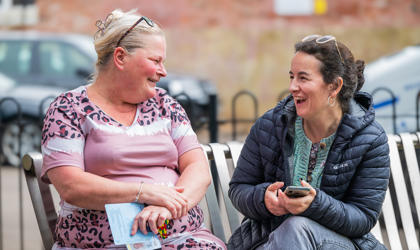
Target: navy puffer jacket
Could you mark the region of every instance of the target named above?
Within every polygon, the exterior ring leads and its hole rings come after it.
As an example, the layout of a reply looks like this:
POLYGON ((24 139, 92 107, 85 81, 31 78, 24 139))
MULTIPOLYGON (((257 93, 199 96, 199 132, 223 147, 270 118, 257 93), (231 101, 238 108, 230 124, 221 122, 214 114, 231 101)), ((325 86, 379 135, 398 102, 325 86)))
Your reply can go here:
MULTIPOLYGON (((350 104, 350 112, 343 115, 342 120, 336 132, 336 137, 331 147, 325 164, 320 187, 310 207, 300 215, 309 218, 351 239, 361 249, 380 249, 384 247, 369 233, 377 221, 388 185, 390 174, 389 151, 386 134, 381 126, 375 120, 371 97, 368 93, 358 92, 350 104)), ((234 233, 229 241, 228 249, 252 249, 268 240, 268 235, 282 223, 290 215, 276 216, 270 213, 265 206, 264 197, 266 188, 275 181, 285 181, 285 187, 292 184, 289 168, 288 157, 292 154, 293 146, 294 126, 296 114, 293 98, 289 96, 257 120, 246 140, 230 183, 229 196, 236 208, 245 215, 245 219, 241 225, 234 233)))

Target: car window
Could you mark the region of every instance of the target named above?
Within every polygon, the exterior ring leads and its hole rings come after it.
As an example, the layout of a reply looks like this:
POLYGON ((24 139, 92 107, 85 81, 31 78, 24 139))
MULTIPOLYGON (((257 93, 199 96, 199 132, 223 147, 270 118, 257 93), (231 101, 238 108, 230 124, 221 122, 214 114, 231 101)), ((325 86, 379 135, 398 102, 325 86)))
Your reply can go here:
POLYGON ((92 63, 90 59, 75 48, 67 44, 54 42, 42 42, 39 47, 40 55, 40 69, 42 74, 47 74, 51 76, 70 77, 77 77, 80 69, 86 70, 90 70, 92 67, 92 63))
POLYGON ((0 41, 0 71, 6 75, 12 77, 21 76, 25 76, 29 74, 31 70, 31 66, 32 50, 33 44, 29 42, 7 41, 0 41))

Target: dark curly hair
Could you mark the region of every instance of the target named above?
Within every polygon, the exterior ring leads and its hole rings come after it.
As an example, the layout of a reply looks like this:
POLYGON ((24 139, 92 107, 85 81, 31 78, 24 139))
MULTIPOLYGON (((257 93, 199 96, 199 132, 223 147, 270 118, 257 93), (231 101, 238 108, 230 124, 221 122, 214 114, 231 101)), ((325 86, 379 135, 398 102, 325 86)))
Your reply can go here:
POLYGON ((355 61, 352 52, 343 44, 337 41, 333 40, 323 43, 317 43, 315 39, 312 40, 299 42, 295 44, 295 52, 303 52, 312 55, 320 61, 321 63, 320 71, 323 76, 323 80, 328 84, 333 84, 338 77, 342 77, 343 81, 343 85, 338 95, 339 102, 341 106, 343 113, 349 113, 349 104, 355 93, 361 89, 364 83, 364 74, 363 74, 365 65, 364 61, 360 60, 355 61))

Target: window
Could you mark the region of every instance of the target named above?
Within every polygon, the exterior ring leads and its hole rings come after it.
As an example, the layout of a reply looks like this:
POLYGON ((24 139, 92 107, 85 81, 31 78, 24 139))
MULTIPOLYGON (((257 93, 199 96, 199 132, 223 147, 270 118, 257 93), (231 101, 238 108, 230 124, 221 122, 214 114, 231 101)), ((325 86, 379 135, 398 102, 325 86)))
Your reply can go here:
POLYGON ((288 0, 274 0, 274 11, 279 15, 285 16, 308 15, 314 15, 312 14, 322 15, 327 12, 327 0, 292 0, 294 1, 288 0))
POLYGON ((29 75, 31 70, 32 49, 33 45, 29 42, 5 41, 0 42, 0 72, 4 73, 4 74, 13 78, 16 77, 29 75))
POLYGON ((38 22, 38 8, 34 0, 0 0, 0 26, 20 26, 25 25, 29 26, 34 25, 38 22))
POLYGON ((10 0, 0 0, 0 11, 6 10, 9 9, 12 4, 12 1, 10 0))
POLYGON ((13 0, 13 5, 24 5, 35 4, 35 0, 13 0))
POLYGON ((92 60, 90 59, 75 48, 74 48, 67 44, 54 42, 42 42, 39 47, 40 55, 40 66, 41 74, 47 74, 52 76, 69 77, 78 77, 80 70, 91 70, 92 66, 92 60))

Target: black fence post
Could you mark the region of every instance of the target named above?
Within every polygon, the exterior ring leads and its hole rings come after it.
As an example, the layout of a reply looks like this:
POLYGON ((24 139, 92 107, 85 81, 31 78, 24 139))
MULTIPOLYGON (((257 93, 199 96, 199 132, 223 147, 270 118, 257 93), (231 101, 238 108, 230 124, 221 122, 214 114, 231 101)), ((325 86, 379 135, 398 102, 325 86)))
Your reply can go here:
POLYGON ((210 95, 209 96, 209 123, 208 127, 209 131, 210 143, 217 142, 218 140, 218 122, 217 118, 218 114, 217 103, 217 94, 213 93, 210 95))

